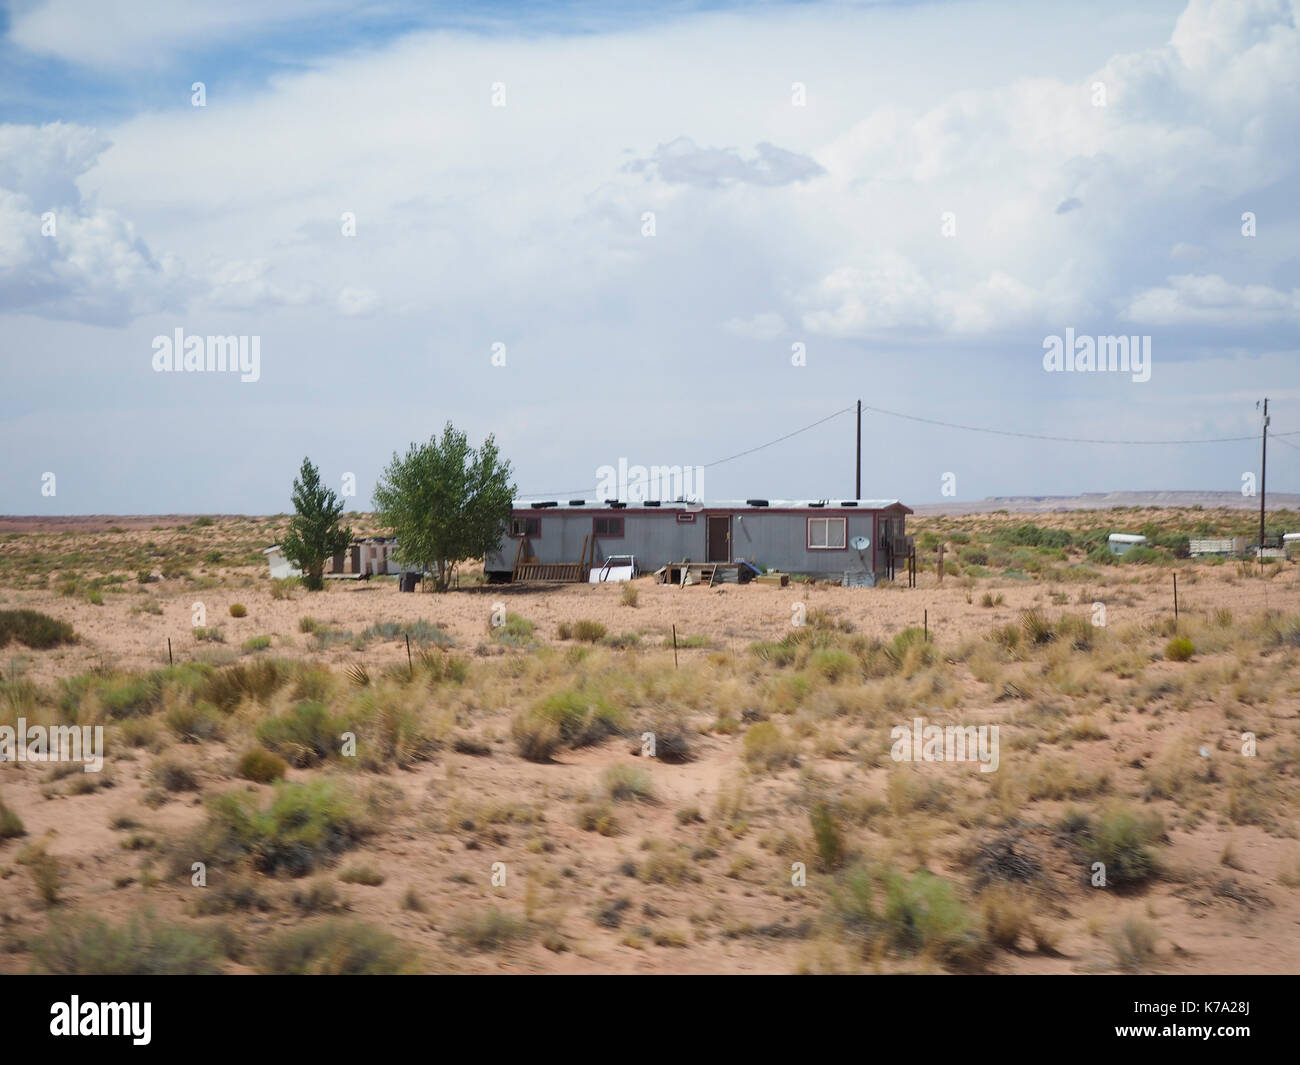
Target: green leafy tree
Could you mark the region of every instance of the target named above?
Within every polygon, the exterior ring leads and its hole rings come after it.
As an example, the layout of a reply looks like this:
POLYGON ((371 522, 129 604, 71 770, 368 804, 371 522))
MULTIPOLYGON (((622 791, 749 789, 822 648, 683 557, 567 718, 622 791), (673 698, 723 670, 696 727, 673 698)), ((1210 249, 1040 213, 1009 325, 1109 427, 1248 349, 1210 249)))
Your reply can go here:
POLYGON ((340 526, 339 520, 343 510, 343 504, 332 491, 321 484, 319 472, 308 458, 304 458, 299 477, 294 480, 292 499, 295 511, 282 544, 285 557, 303 573, 303 584, 310 590, 322 589, 324 566, 328 559, 347 549, 352 539, 352 529, 340 526))
POLYGON ((436 571, 436 591, 443 592, 449 587, 452 566, 461 560, 481 557, 498 548, 509 518, 516 486, 512 483, 510 462, 502 460, 491 434, 477 450, 470 448, 465 434, 447 423, 440 439, 434 437, 424 444, 412 444, 403 458, 396 454, 377 482, 374 497, 379 523, 391 530, 397 539, 396 556, 401 564, 424 571, 436 571))

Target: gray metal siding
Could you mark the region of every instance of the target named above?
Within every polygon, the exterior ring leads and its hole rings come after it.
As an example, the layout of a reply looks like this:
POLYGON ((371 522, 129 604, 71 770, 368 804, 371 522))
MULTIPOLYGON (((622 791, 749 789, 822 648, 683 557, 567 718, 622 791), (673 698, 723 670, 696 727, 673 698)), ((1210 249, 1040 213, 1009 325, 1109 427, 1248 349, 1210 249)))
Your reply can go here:
MULTIPOLYGON (((765 568, 774 568, 793 573, 839 575, 845 572, 883 572, 883 558, 878 552, 876 521, 879 510, 824 510, 777 512, 752 509, 730 514, 732 561, 743 559, 765 568), (870 538, 873 546, 861 554, 852 548, 824 550, 807 548, 807 519, 819 517, 845 517, 846 523, 845 544, 860 535, 870 538)), ((600 516, 621 516, 624 520, 624 537, 603 537, 588 545, 588 561, 600 562, 614 554, 633 554, 642 571, 651 571, 671 561, 705 561, 709 511, 696 511, 694 523, 677 522, 675 511, 603 511, 600 516)), ((590 511, 546 510, 528 515, 541 517, 540 536, 528 539, 535 557, 542 562, 577 562, 582 552, 584 538, 592 534, 594 514, 590 511)), ((487 559, 488 571, 511 571, 519 540, 506 537, 499 551, 487 559)))
POLYGON ((779 569, 787 572, 815 574, 840 574, 846 571, 860 572, 873 569, 874 533, 873 512, 811 510, 807 512, 783 513, 746 512, 732 517, 732 559, 743 558, 762 567, 779 569), (807 520, 816 517, 846 518, 845 549, 811 549, 807 547, 807 520), (871 538, 873 546, 861 554, 847 545, 858 535, 871 538))

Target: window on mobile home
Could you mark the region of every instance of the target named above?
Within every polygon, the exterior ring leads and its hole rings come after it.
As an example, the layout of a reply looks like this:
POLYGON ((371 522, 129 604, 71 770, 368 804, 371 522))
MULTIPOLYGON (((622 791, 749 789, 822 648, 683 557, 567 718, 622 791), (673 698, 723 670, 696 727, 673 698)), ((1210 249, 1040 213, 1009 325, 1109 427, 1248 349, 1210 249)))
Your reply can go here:
POLYGON ((595 517, 593 521, 593 535, 599 537, 608 537, 619 538, 624 536, 624 519, 620 517, 595 517))
POLYGON ((540 537, 540 518, 532 517, 512 517, 509 535, 513 537, 540 537))
POLYGON ((810 549, 844 549, 846 540, 846 519, 842 517, 807 518, 807 544, 810 549))

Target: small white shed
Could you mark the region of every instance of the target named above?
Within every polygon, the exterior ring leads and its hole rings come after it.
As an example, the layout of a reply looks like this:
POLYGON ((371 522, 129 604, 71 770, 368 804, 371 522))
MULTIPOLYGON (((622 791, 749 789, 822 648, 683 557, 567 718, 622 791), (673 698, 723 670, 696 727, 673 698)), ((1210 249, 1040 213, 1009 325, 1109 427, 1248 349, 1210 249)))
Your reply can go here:
POLYGON ((292 566, 286 557, 280 545, 275 545, 263 551, 268 563, 270 571, 270 577, 274 579, 280 579, 292 577, 301 577, 301 570, 292 566))
POLYGON ((1108 548, 1114 555, 1124 555, 1135 547, 1146 545, 1147 539, 1144 535, 1134 534, 1113 533, 1108 536, 1108 548))

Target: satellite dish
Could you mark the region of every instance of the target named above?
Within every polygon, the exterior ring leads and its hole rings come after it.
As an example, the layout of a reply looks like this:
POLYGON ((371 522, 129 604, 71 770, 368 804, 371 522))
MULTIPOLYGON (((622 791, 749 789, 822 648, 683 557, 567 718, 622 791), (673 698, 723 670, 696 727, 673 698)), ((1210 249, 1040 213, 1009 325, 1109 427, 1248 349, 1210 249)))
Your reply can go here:
POLYGON ((862 551, 868 548, 871 542, 869 537, 863 536, 856 536, 849 542, 855 550, 862 551))

